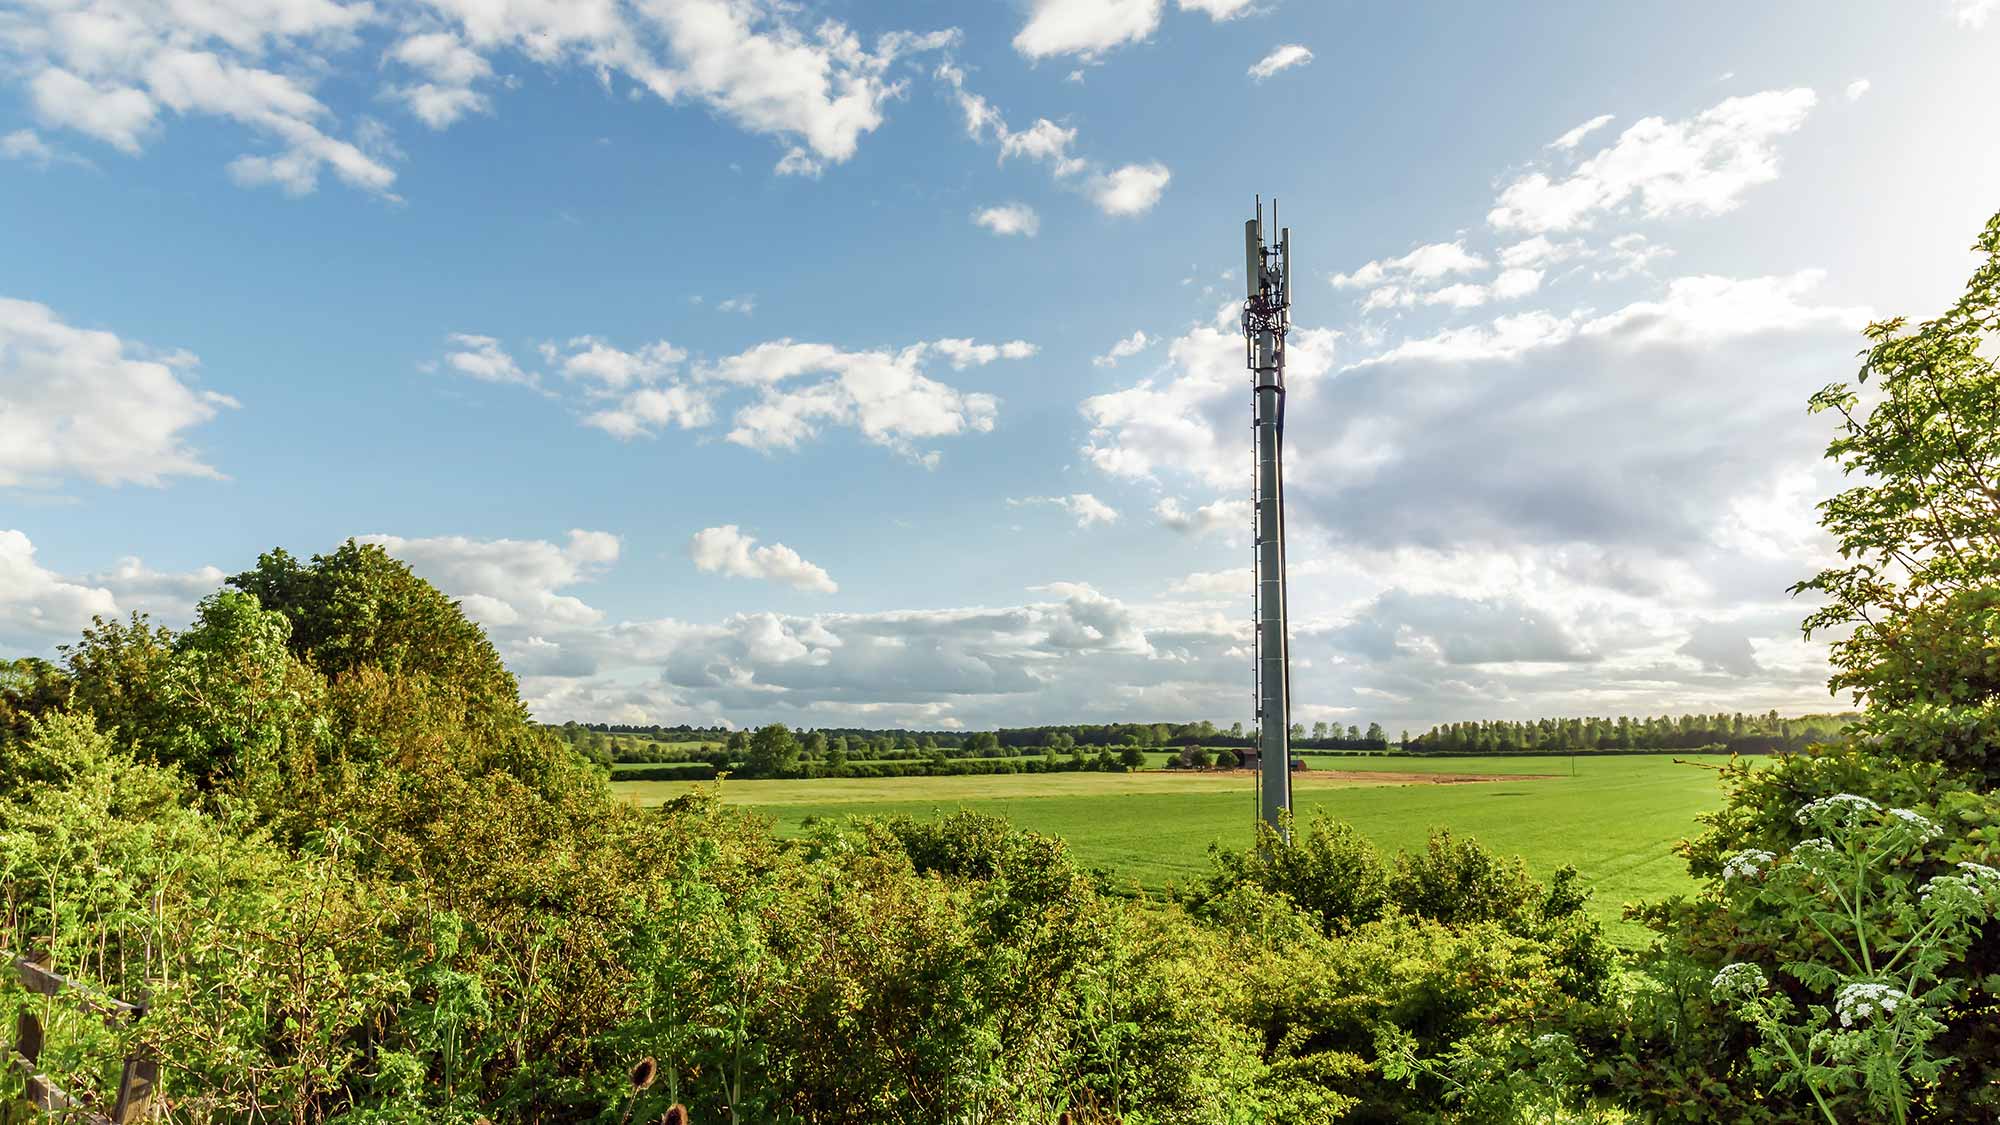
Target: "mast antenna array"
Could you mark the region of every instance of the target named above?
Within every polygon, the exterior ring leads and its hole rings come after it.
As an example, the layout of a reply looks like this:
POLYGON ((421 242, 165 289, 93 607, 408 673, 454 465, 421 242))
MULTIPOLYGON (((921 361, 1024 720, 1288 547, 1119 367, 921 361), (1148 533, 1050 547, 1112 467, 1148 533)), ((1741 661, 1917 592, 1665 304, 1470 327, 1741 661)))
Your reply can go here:
POLYGON ((1259 769, 1258 810, 1261 819, 1283 833, 1292 805, 1290 738, 1289 642, 1287 621, 1286 552, 1282 458, 1285 408, 1285 342, 1290 326, 1292 262, 1289 250, 1289 230, 1278 225, 1276 199, 1271 206, 1271 228, 1276 238, 1266 239, 1261 198, 1256 201, 1256 217, 1246 223, 1246 298, 1242 321, 1253 385, 1253 427, 1255 438, 1255 474, 1253 478, 1254 544, 1256 587, 1254 609, 1254 666, 1259 769))

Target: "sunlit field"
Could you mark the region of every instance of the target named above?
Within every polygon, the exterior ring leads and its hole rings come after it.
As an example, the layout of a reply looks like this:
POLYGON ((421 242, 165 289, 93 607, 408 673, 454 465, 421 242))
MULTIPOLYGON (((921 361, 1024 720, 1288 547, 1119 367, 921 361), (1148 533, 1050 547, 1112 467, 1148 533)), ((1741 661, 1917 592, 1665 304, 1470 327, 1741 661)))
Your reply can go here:
MULTIPOLYGON (((1566 863, 1575 865, 1593 889, 1592 911, 1622 944, 1642 942, 1647 932, 1620 920, 1623 904, 1693 889, 1671 845, 1699 830, 1695 818, 1720 802, 1713 767, 1727 759, 1693 754, 1560 758, 1312 759, 1315 769, 1297 777, 1294 800, 1302 819, 1321 814, 1350 821, 1385 850, 1421 847, 1433 827, 1473 837, 1492 848, 1524 856, 1539 877, 1566 863), (1441 779, 1475 774, 1496 781, 1417 780, 1412 774, 1441 779)), ((1211 844, 1242 848, 1251 839, 1254 795, 1249 776, 1148 771, 1128 774, 1081 773, 851 780, 727 781, 718 783, 724 800, 766 813, 781 834, 796 834, 814 818, 875 814, 931 815, 962 808, 1003 815, 1024 828, 1065 838, 1083 862, 1152 892, 1201 876, 1211 844)), ((626 799, 652 805, 702 786, 684 782, 618 782, 613 788, 626 799)))

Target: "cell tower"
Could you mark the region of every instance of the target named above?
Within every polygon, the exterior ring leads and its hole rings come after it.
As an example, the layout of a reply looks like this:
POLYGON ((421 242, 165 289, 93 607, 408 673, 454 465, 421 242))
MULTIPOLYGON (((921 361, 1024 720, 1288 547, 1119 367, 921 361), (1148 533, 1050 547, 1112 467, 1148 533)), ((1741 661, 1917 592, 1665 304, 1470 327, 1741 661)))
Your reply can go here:
POLYGON ((1254 655, 1259 764, 1258 804, 1260 819, 1282 830, 1281 815, 1291 810, 1289 645, 1287 620, 1286 551, 1282 458, 1285 404, 1285 343, 1289 328, 1291 264, 1288 229, 1278 228, 1276 200, 1271 215, 1276 240, 1266 242, 1260 197, 1254 218, 1246 223, 1246 300, 1243 317, 1254 398, 1255 472, 1253 488, 1255 573, 1254 655))

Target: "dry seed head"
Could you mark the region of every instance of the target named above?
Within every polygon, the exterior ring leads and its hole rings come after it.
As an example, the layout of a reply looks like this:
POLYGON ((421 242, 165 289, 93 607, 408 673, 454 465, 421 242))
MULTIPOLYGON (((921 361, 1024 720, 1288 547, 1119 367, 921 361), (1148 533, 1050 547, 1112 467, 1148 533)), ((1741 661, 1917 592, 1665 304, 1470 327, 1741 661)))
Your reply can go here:
POLYGON ((656 1081, 658 1070, 656 1061, 652 1056, 647 1056, 634 1065, 630 1073, 630 1081, 634 1091, 642 1091, 647 1089, 656 1081))
POLYGON ((677 1103, 668 1108, 660 1119, 659 1125, 689 1125, 688 1111, 685 1106, 677 1103))

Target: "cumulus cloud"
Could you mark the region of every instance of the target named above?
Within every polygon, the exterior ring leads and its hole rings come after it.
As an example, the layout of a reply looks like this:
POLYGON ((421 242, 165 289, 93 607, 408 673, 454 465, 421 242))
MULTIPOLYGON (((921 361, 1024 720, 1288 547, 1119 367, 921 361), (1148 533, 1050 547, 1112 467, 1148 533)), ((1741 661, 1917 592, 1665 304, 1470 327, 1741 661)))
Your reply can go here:
POLYGON ((779 543, 757 547, 757 538, 744 534, 736 524, 699 530, 691 539, 689 553, 697 569, 707 573, 721 573, 729 576, 764 580, 806 591, 831 594, 838 591, 838 586, 824 568, 809 562, 791 548, 779 543))
MULTIPOLYGON (((1172 176, 1163 163, 1130 164, 1102 173, 1092 161, 1076 154, 1077 130, 1042 117, 1024 131, 1011 130, 1000 110, 984 97, 968 88, 963 69, 947 62, 936 69, 936 77, 948 86, 963 115, 966 133, 974 142, 998 144, 1000 162, 1018 157, 1047 166, 1058 183, 1086 193, 1101 210, 1114 216, 1144 213, 1158 202, 1172 176)), ((1032 211, 1020 216, 1000 208, 974 214, 975 220, 1002 233, 1033 233, 1033 229, 1019 226, 1021 218, 1033 222, 1032 211), (1005 224, 1013 229, 1000 229, 995 223, 1005 224)))
POLYGON ((1024 340, 1009 341, 1001 344, 982 344, 965 338, 947 338, 932 342, 928 347, 948 359, 955 371, 975 366, 985 366, 999 360, 1018 360, 1030 358, 1039 353, 1038 346, 1024 340))
POLYGON ((1149 38, 1159 24, 1164 0, 1035 0, 1027 23, 1012 41, 1018 51, 1032 60, 1072 53, 1088 58, 1116 46, 1149 38))
POLYGON ((1248 73, 1254 80, 1261 82, 1282 71, 1311 63, 1314 57, 1313 52, 1300 44, 1286 44, 1276 48, 1249 68, 1248 73))
POLYGON ((1734 209, 1748 189, 1778 178, 1777 140, 1799 129, 1818 100, 1812 90, 1800 88, 1733 97, 1691 118, 1672 122, 1653 116, 1631 125, 1615 141, 1563 173, 1532 172, 1514 179, 1502 192, 1487 219, 1496 230, 1541 233, 1587 228, 1607 213, 1630 207, 1649 218, 1686 214, 1718 214, 1734 209))
POLYGON ((444 363, 452 372, 485 382, 532 385, 536 380, 522 369, 496 338, 471 333, 452 333, 446 339, 453 349, 445 354, 444 363))
POLYGON ((1449 666, 1513 663, 1584 663, 1597 657, 1561 624, 1537 609, 1506 599, 1473 598, 1440 593, 1421 594, 1394 587, 1378 595, 1332 633, 1330 640, 1339 649, 1384 662, 1404 653, 1449 666))
POLYGON ((1114 367, 1121 361, 1138 354, 1151 345, 1152 341, 1143 330, 1135 330, 1132 335, 1116 342, 1106 354, 1092 358, 1093 365, 1100 367, 1114 367))
POLYGON ((69 164, 90 167, 90 161, 49 143, 32 129, 18 129, 0 136, 0 159, 15 160, 39 169, 45 169, 55 164, 69 164))
MULTIPOLYGON (((1090 464, 1114 477, 1147 480, 1163 472, 1188 476, 1222 489, 1240 487, 1249 474, 1249 454, 1242 440, 1248 386, 1237 308, 1233 303, 1221 309, 1216 319, 1168 342, 1164 370, 1127 388, 1086 398, 1079 407, 1091 430, 1082 452, 1090 464)), ((1322 328, 1296 327, 1288 341, 1288 392, 1296 402, 1332 370, 1336 334, 1322 328)))
POLYGON ((0 655, 26 654, 52 657, 54 646, 73 641, 95 616, 115 620, 135 612, 147 614, 156 623, 178 628, 191 619, 195 602, 223 586, 225 574, 211 565, 184 572, 157 571, 136 557, 121 558, 102 572, 66 576, 43 565, 28 534, 18 529, 0 529, 0 655))
POLYGON ((1488 267, 1489 261, 1465 247, 1463 239, 1452 242, 1425 244, 1400 257, 1371 261, 1351 272, 1334 274, 1329 278, 1334 287, 1345 289, 1363 288, 1376 289, 1392 283, 1432 283, 1451 275, 1478 272, 1488 267))
POLYGON ((1090 493, 1077 493, 1065 496, 1047 496, 1016 499, 1011 497, 1007 502, 1010 506, 1048 505, 1061 508, 1074 518, 1078 527, 1087 528, 1100 523, 1107 524, 1118 521, 1119 513, 1090 493))
POLYGON ((1002 236, 1019 235, 1032 238, 1038 234, 1040 225, 1039 217, 1032 207, 1019 203, 1009 203, 980 209, 973 213, 973 223, 1002 236))
POLYGON ((468 615, 485 625, 553 629, 589 626, 602 621, 604 613, 562 590, 588 582, 620 558, 621 541, 611 533, 575 529, 561 545, 546 540, 476 539, 463 536, 408 538, 383 533, 356 537, 360 542, 379 545, 460 602, 468 615))
MULTIPOLYGON (((624 440, 653 437, 666 429, 701 430, 714 425, 731 397, 737 401, 725 441, 766 452, 797 448, 829 426, 852 426, 871 442, 901 452, 922 465, 935 465, 939 454, 918 447, 934 439, 993 429, 999 401, 988 393, 963 391, 926 374, 926 367, 940 360, 956 370, 1030 358, 1039 348, 1024 339, 990 344, 960 337, 922 342, 896 350, 853 350, 780 338, 720 359, 689 365, 687 352, 664 339, 629 350, 589 335, 540 345, 539 358, 575 390, 570 406, 585 424, 624 440)), ((540 376, 527 370, 492 337, 459 334, 444 363, 450 370, 486 381, 542 385, 540 376)))
POLYGON ((53 637, 67 637, 87 625, 93 616, 116 617, 119 608, 109 589, 72 582, 38 564, 33 543, 25 533, 12 529, 0 530, 0 641, 21 648, 39 648, 53 637))
POLYGON ((34 302, 0 298, 0 432, 0 487, 48 487, 73 477, 103 485, 136 484, 159 486, 176 477, 220 477, 189 442, 189 432, 239 404, 229 396, 198 388, 191 374, 197 360, 184 352, 160 355, 103 330, 80 329, 67 324, 51 308, 34 302))
POLYGON ((1605 114, 1590 119, 1571 129, 1551 143, 1548 147, 1565 150, 1571 150, 1577 147, 1586 137, 1614 120, 1613 115, 1605 114))
MULTIPOLYGON (((1839 486, 1819 461, 1826 427, 1801 409, 1807 396, 1848 363, 1868 311, 1823 300, 1817 270, 1753 277, 1689 274, 1604 311, 1535 308, 1365 346, 1338 366, 1310 326, 1295 327, 1288 401, 1287 491, 1292 527, 1294 656, 1300 697, 1420 727, 1441 717, 1827 707, 1823 652, 1795 641, 1799 615, 1784 588, 1824 560, 1830 545, 1813 522, 1812 500, 1839 486)), ((1170 494, 1154 511, 1173 530, 1249 532, 1241 342, 1225 318, 1167 341, 1167 362, 1151 376, 1085 402, 1087 463, 1113 477, 1149 479, 1170 490, 1200 486, 1223 498, 1201 509, 1170 494)), ((1569 252, 1564 243, 1527 239, 1510 248, 1509 269, 1539 270, 1569 252)), ((1229 595, 1229 578, 1194 576, 1169 588, 1173 596, 1229 595)))
POLYGON ((1184 534, 1203 535, 1215 532, 1236 533, 1250 528, 1253 516, 1253 506, 1249 499, 1220 499, 1190 510, 1185 508, 1180 498, 1170 496, 1157 501, 1154 511, 1162 526, 1184 534))
POLYGON ((2000 11, 2000 0, 1946 0, 1957 23, 1965 27, 1977 30, 1983 27, 1990 16, 1996 11, 2000 11))
POLYGON ((1091 186, 1091 196, 1103 212, 1116 216, 1131 216, 1145 213, 1157 204, 1171 180, 1171 173, 1165 165, 1156 162, 1143 165, 1126 165, 1096 178, 1091 186))
MULTIPOLYGON (((1160 24, 1166 0, 1034 0, 1027 23, 1012 41, 1021 54, 1034 60, 1072 54, 1088 61, 1116 47, 1149 39, 1160 24)), ((1215 22, 1225 22, 1250 13, 1254 0, 1176 0, 1180 10, 1206 13, 1215 22)))
POLYGON ((1849 82, 1844 89, 1844 94, 1847 101, 1851 103, 1859 100, 1868 93, 1871 88, 1871 83, 1866 77, 1849 82))
POLYGON ((362 79, 379 70, 383 93, 432 130, 447 128, 472 113, 492 113, 498 58, 515 55, 542 68, 577 66, 611 88, 614 76, 669 103, 697 103, 747 131, 772 137, 786 148, 780 171, 812 174, 849 159, 905 87, 891 72, 901 60, 954 45, 958 33, 890 31, 867 43, 839 20, 821 20, 803 31, 789 5, 714 0, 594 1, 494 5, 476 0, 418 0, 383 6, 364 0, 310 0, 228 5, 162 5, 146 0, 96 0, 86 11, 67 4, 37 4, 0 26, 0 48, 14 56, 32 105, 45 125, 79 131, 125 153, 136 153, 163 131, 167 117, 203 116, 233 122, 261 138, 263 148, 231 161, 231 177, 246 185, 271 184, 296 195, 314 190, 324 169, 358 189, 393 199, 392 148, 371 137, 365 121, 345 126, 312 89, 325 78, 362 79))

